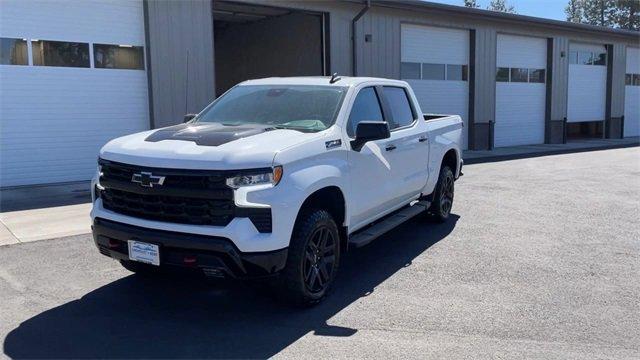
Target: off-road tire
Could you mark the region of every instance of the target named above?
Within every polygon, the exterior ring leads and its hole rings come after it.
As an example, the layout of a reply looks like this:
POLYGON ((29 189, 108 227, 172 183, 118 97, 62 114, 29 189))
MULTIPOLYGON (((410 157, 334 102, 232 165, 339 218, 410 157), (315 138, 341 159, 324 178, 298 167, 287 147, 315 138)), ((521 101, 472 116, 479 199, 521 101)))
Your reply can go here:
POLYGON ((337 225, 330 213, 325 210, 316 209, 303 212, 296 222, 288 250, 287 263, 277 280, 278 294, 283 300, 297 306, 309 306, 319 303, 328 293, 337 273, 340 259, 340 237, 337 225), (312 246, 319 241, 319 237, 326 236, 325 240, 316 247, 312 246), (311 277, 315 278, 314 282, 310 281, 311 277))
POLYGON ((430 220, 441 223, 446 222, 450 215, 454 197, 454 186, 455 180, 454 175, 450 167, 445 165, 441 168, 437 184, 432 197, 432 203, 426 214, 430 220))

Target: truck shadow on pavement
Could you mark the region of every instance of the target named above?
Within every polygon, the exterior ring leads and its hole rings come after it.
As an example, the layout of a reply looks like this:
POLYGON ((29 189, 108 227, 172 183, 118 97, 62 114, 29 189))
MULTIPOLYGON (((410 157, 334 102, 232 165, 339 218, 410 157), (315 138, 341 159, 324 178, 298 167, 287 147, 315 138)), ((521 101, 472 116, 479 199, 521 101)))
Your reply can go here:
POLYGON ((358 330, 328 325, 328 320, 355 301, 374 292, 376 287, 404 267, 409 266, 414 259, 453 231, 459 216, 453 215, 446 224, 430 224, 420 219, 413 219, 365 247, 351 252, 344 258, 333 292, 323 303, 308 309, 291 308, 265 295, 263 291, 241 284, 219 287, 197 281, 178 279, 164 281, 127 276, 95 290, 76 300, 38 314, 9 333, 4 342, 4 353, 11 358, 265 358, 273 356, 311 331, 316 335, 343 337, 353 335, 358 330))

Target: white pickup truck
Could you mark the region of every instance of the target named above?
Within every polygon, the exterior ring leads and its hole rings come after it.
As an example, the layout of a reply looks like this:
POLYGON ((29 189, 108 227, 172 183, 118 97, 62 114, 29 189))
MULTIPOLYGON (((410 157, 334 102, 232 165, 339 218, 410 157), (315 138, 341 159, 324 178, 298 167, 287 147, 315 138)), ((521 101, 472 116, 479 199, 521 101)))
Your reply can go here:
POLYGON ((461 139, 463 123, 458 115, 423 115, 411 87, 404 81, 373 78, 340 78, 327 77, 270 78, 243 82, 229 90, 198 114, 186 116, 184 124, 139 133, 112 140, 101 149, 97 173, 92 183, 93 192, 92 225, 94 241, 101 253, 120 261, 124 267, 137 273, 159 273, 164 269, 185 269, 211 277, 252 278, 270 277, 286 299, 298 304, 315 304, 323 298, 335 279, 342 256, 350 249, 362 246, 416 215, 445 222, 450 214, 454 193, 454 181, 462 174, 461 139))

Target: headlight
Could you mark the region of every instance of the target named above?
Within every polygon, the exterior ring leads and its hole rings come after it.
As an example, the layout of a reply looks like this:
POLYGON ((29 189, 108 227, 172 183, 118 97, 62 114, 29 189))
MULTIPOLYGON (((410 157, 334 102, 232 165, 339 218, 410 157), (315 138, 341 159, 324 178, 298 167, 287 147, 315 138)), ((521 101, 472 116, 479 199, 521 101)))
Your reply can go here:
POLYGON ((274 186, 278 184, 282 177, 283 169, 282 171, 282 166, 276 166, 269 172, 236 176, 236 177, 227 178, 226 181, 227 186, 236 189, 241 187, 257 185, 264 184, 271 184, 274 186))

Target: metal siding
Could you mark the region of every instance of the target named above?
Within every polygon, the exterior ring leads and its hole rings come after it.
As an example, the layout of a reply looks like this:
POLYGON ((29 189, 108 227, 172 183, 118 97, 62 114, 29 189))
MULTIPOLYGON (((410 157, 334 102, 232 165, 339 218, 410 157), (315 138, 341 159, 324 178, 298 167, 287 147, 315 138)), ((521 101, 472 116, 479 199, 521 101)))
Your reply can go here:
POLYGON ((624 115, 625 84, 625 72, 626 55, 625 46, 621 44, 614 44, 613 47, 612 81, 611 98, 611 118, 618 118, 624 115))
POLYGON ((552 85, 551 96, 551 121, 563 120, 567 115, 568 83, 568 77, 569 63, 568 59, 569 49, 569 40, 565 37, 555 37, 553 40, 552 85))
POLYGON ((495 90, 496 58, 496 48, 497 34, 495 30, 490 28, 477 28, 476 31, 476 69, 475 95, 476 102, 475 107, 475 123, 487 123, 491 121, 495 121, 495 101, 496 95, 495 90))
POLYGON ((213 29, 211 1, 206 0, 182 1, 148 1, 148 16, 150 59, 152 66, 152 88, 155 126, 160 127, 180 123, 185 113, 199 112, 214 99, 213 29))
MULTIPOLYGON (((627 85, 625 86, 624 123, 624 136, 640 136, 640 86, 627 85)), ((626 47, 626 73, 633 74, 640 74, 640 49, 636 47, 626 47)))

